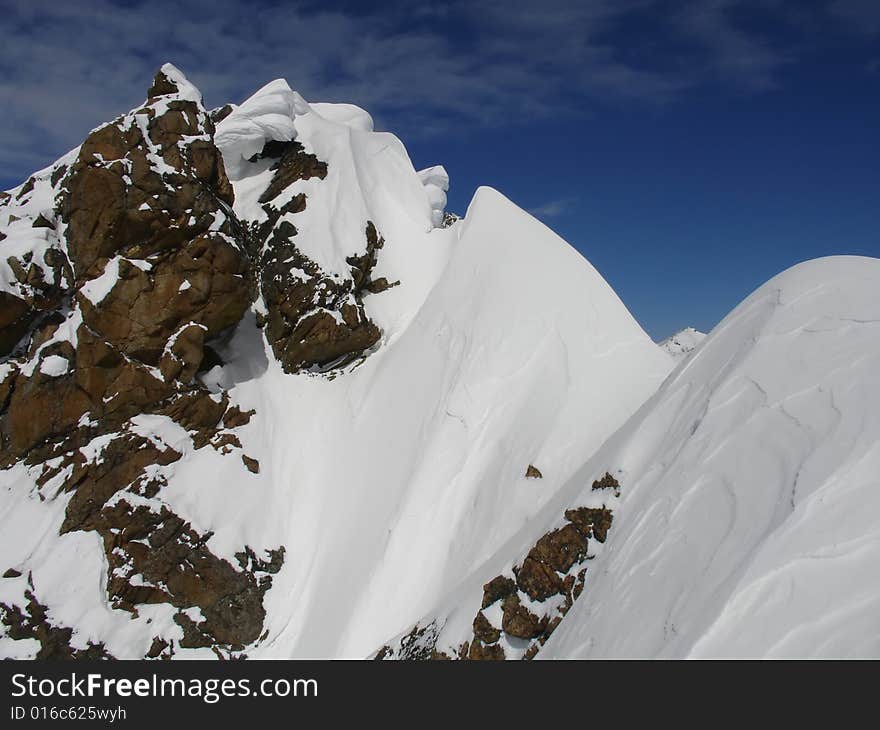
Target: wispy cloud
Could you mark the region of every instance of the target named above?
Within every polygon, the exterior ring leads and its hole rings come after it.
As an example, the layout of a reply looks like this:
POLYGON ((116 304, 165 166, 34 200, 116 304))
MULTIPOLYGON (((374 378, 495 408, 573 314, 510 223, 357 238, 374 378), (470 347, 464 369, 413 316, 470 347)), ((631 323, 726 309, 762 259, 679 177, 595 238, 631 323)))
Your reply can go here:
POLYGON ((880 34, 880 4, 875 0, 834 0, 830 6, 831 13, 851 30, 859 34, 870 36, 880 34))
MULTIPOLYGON (((577 3, 560 0, 490 0, 414 6, 393 0, 367 9, 334 7, 326 3, 195 0, 182 5, 172 0, 81 0, 69 3, 37 3, 32 0, 0 0, 5 35, 0 54, 0 166, 5 176, 23 176, 77 144, 91 128, 139 103, 154 71, 166 60, 179 65, 202 90, 209 106, 240 100, 269 80, 283 76, 308 99, 353 102, 368 108, 380 124, 406 135, 440 132, 461 125, 510 125, 558 115, 588 114, 598 105, 611 103, 668 104, 703 84, 725 83, 757 91, 773 88, 776 70, 790 57, 738 23, 734 10, 743 5, 775 3, 771 0, 711 0, 683 4, 669 0, 594 0, 577 3)), ((861 4, 856 0, 840 0, 835 4, 844 15, 861 4)))
POLYGON ((558 217, 570 209, 576 201, 576 198, 567 197, 546 202, 534 208, 530 208, 528 212, 538 218, 545 219, 558 217))

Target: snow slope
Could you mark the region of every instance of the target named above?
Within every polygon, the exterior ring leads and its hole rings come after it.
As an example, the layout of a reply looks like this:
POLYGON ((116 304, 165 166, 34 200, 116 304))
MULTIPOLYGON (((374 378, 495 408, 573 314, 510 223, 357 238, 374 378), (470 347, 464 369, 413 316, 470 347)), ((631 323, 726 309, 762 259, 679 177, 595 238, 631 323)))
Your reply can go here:
MULTIPOLYGON (((568 479, 538 515, 417 623, 437 627, 437 649, 451 654, 471 633, 471 620, 480 607, 483 583, 519 563, 538 537, 561 525, 562 512, 570 507, 607 505, 615 514, 607 542, 591 546, 584 591, 539 652, 538 658, 639 657, 875 657, 880 655, 880 580, 880 339, 880 258, 832 257, 797 265, 759 288, 719 324, 696 353, 680 365, 638 412, 568 479), (619 498, 592 491, 590 484, 609 469, 622 484, 619 498)), ((508 657, 526 646, 506 643, 508 657)))
MULTIPOLYGON (((609 540, 584 593, 542 651, 541 657, 661 656, 672 657, 847 657, 880 655, 880 580, 880 359, 880 259, 837 256, 801 264, 773 278, 735 309, 636 415, 587 465, 610 464, 623 470, 623 491, 609 540)), ((577 478, 566 489, 573 495, 578 489, 577 478)))
MULTIPOLYGON (((576 466, 581 454, 595 450, 652 392, 671 367, 594 269, 552 232, 491 189, 482 188, 472 202, 446 266, 410 324, 395 341, 345 377, 334 380, 286 376, 267 355, 265 372, 234 387, 231 396, 259 414, 243 432, 244 450, 261 461, 261 474, 243 497, 240 475, 230 475, 221 459, 198 456, 179 469, 167 495, 178 510, 215 532, 211 547, 222 552, 241 540, 267 547, 283 543, 291 556, 267 596, 269 638, 252 656, 365 656, 388 636, 403 630, 525 524, 576 466), (540 485, 523 477, 529 462, 539 465, 545 475, 540 485)), ((246 351, 246 346, 233 342, 230 351, 246 351)), ((455 235, 438 228, 431 236, 455 235)))
MULTIPOLYGON (((447 228, 435 228, 449 178, 440 166, 416 173, 401 143, 391 134, 373 132, 367 113, 347 105, 308 104, 282 80, 261 89, 218 124, 216 138, 235 191, 235 213, 244 220, 260 221, 257 199, 271 176, 267 160, 250 161, 268 140, 296 139, 328 165, 327 178, 296 181, 283 195, 307 194, 307 207, 290 218, 298 230, 296 243, 328 272, 343 271, 346 257, 363 245, 366 220, 374 221, 385 241, 375 273, 401 284, 364 300, 383 336, 377 350, 351 371, 332 378, 284 374, 249 313, 220 351, 224 364, 204 375, 206 384, 256 415, 236 431, 245 454, 259 460, 259 474, 213 449, 196 450, 188 433, 164 416, 139 416, 132 428, 184 454, 180 461, 156 469, 168 482, 159 495, 163 503, 202 534, 210 532, 209 549, 234 564, 234 554, 246 543, 258 553, 284 545, 287 559, 264 598, 266 638, 247 648, 250 657, 362 657, 411 624, 524 527, 582 462, 651 395, 672 367, 672 360, 654 345, 594 268, 553 232, 491 188, 478 189, 464 219, 447 228), (529 463, 542 469, 541 481, 523 477, 529 463)), ((106 599, 106 562, 96 533, 58 533, 68 495, 41 503, 31 488, 33 474, 22 464, 0 474, 2 524, 0 547, 9 564, 27 566, 54 623, 74 627, 73 646, 102 641, 115 657, 143 657, 153 636, 180 637, 170 605, 144 606, 137 616, 110 608, 106 599)), ((2 582, 0 600, 20 602, 27 575, 2 582)), ((16 656, 29 647, 4 639, 0 653, 16 656)), ((180 650, 178 656, 214 657, 209 649, 180 650)), ((89 444, 90 458, 100 458, 100 444, 89 444)))
POLYGON ((688 327, 670 336, 657 344, 674 358, 677 362, 682 360, 701 344, 707 335, 691 327, 688 327))

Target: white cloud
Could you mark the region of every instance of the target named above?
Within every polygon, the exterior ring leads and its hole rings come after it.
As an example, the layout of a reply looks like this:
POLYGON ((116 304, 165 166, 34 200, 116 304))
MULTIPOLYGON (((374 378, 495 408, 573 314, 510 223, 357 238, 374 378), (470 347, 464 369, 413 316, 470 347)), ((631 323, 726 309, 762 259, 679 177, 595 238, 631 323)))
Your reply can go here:
POLYGON ((453 125, 510 125, 559 114, 588 114, 596 104, 612 102, 665 103, 719 75, 757 89, 772 87, 773 74, 781 60, 764 44, 733 25, 726 2, 697 3, 678 14, 669 12, 667 0, 596 0, 578 3, 559 0, 486 0, 476 3, 454 0, 435 13, 392 2, 357 13, 328 9, 323 5, 195 0, 184 5, 172 0, 126 1, 97 0, 44 4, 26 0, 0 0, 5 35, 0 54, 0 167, 6 176, 23 176, 79 143, 90 129, 141 102, 154 70, 166 60, 177 64, 200 87, 209 106, 240 100, 269 80, 283 76, 309 100, 357 102, 403 136, 443 131, 453 125), (625 35, 631 18, 649 19, 660 44, 697 39, 687 64, 663 64, 662 46, 648 54, 625 35))

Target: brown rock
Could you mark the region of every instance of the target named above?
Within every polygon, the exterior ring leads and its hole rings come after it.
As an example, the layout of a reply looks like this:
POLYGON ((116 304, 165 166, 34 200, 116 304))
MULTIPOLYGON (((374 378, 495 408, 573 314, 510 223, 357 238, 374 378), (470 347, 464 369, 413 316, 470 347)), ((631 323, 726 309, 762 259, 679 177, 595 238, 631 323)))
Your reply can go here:
POLYGON ((574 526, 569 524, 559 529, 551 531, 540 538, 529 553, 530 558, 550 566, 561 573, 566 573, 574 563, 583 560, 587 553, 587 538, 574 526))
POLYGON ((169 642, 159 637, 154 637, 150 648, 144 658, 154 659, 159 657, 165 650, 170 648, 169 642))
POLYGON ((502 622, 502 630, 506 633, 517 638, 530 639, 541 635, 546 626, 546 619, 540 619, 529 611, 526 607, 522 606, 518 596, 514 594, 505 598, 502 604, 503 615, 502 622))
POLYGON ((24 593, 28 602, 23 611, 19 606, 0 603, 0 621, 5 626, 8 637, 14 640, 32 639, 38 641, 40 646, 35 658, 41 660, 102 659, 113 659, 102 644, 94 644, 89 641, 86 649, 78 649, 71 646, 72 628, 51 623, 48 618, 48 608, 39 602, 33 592, 29 590, 24 593))
POLYGON ((617 494, 619 494, 620 486, 619 482, 610 473, 606 472, 602 478, 593 482, 592 487, 592 491, 612 489, 617 494))
POLYGON ((183 383, 190 383, 201 365, 204 353, 204 340, 205 328, 199 325, 191 324, 185 326, 174 335, 173 343, 170 349, 166 349, 159 362, 159 368, 166 382, 176 379, 183 383))
POLYGON ((242 454, 242 460, 247 469, 254 474, 258 474, 260 470, 259 461, 244 454, 242 454))
POLYGON ((493 626, 484 615, 482 611, 478 611, 473 622, 473 631, 475 637, 485 644, 492 644, 498 641, 501 635, 501 631, 493 626))
POLYGON ((497 601, 515 593, 516 589, 516 585, 515 581, 508 577, 502 576, 497 576, 483 586, 483 598, 481 608, 486 608, 497 601))
POLYGON ((476 661, 487 661, 485 660, 498 661, 506 659, 502 646, 496 644, 487 646, 477 639, 470 643, 467 658, 476 661))
POLYGON ((542 473, 533 465, 529 464, 525 474, 526 478, 537 478, 539 479, 543 477, 542 473))
POLYGON ((535 560, 531 555, 524 560, 522 567, 517 571, 517 586, 534 600, 541 601, 562 591, 562 580, 551 566, 546 563, 535 560))
POLYGON ((0 292, 0 356, 9 354, 27 332, 31 323, 37 313, 22 299, 7 292, 0 292))
POLYGON ((565 515, 566 519, 573 523, 580 533, 586 537, 592 536, 602 544, 605 540, 613 519, 612 512, 605 508, 593 508, 582 507, 566 510, 565 515))
POLYGON ((573 587, 572 592, 572 598, 575 600, 580 596, 584 588, 585 580, 585 576, 587 569, 585 568, 577 573, 577 579, 573 587))
POLYGON ((247 424, 256 411, 253 409, 247 411, 243 411, 236 405, 232 405, 225 413, 223 417, 223 424, 225 428, 236 428, 247 424))

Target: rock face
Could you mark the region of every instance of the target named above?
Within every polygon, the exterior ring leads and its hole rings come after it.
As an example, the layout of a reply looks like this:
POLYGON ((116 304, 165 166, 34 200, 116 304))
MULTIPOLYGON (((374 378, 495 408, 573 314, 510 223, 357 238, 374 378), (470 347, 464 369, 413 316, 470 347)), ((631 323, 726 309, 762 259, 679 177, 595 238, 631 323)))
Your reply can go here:
MULTIPOLYGON (((196 91, 176 69, 166 65, 156 76, 143 106, 94 131, 77 151, 0 201, 6 284, 0 295, 0 353, 8 356, 0 367, 0 467, 23 463, 34 469, 40 495, 70 494, 60 533, 94 532, 100 535, 107 561, 107 598, 112 607, 137 614, 139 606, 166 602, 180 610, 178 624, 186 626, 180 646, 211 646, 239 652, 260 637, 265 612, 261 601, 283 559, 283 548, 266 564, 255 558, 238 567, 210 552, 208 538, 162 504, 163 470, 182 455, 167 443, 138 434, 137 419, 147 417, 175 424, 189 434, 194 449, 210 445, 222 453, 240 452, 241 444, 232 430, 250 420, 225 394, 211 395, 196 377, 213 340, 239 324, 255 295, 259 278, 250 258, 248 229, 232 212, 234 197, 220 151, 213 142, 214 124, 196 91)), ((65 649, 71 630, 47 624, 46 609, 31 592, 20 605, 3 605, 3 621, 11 638, 38 638, 42 656, 101 656, 102 648, 84 652, 65 649)), ((158 654, 172 652, 174 642, 157 637, 158 654)), ((290 165, 280 168, 278 186, 285 186, 290 165)), ((259 470, 256 461, 240 454, 250 471, 259 470)))
MULTIPOLYGON (((39 500, 67 498, 60 534, 83 532, 99 535, 107 563, 106 597, 111 607, 137 615, 144 605, 171 604, 182 637, 156 636, 146 655, 151 658, 172 656, 176 649, 207 647, 231 655, 243 652, 263 634, 263 596, 285 560, 282 546, 260 559, 246 544, 236 554, 237 566, 208 547, 212 533, 200 531, 162 501, 168 470, 181 459, 180 447, 142 429, 144 419, 185 434, 190 449, 213 448, 250 474, 260 473, 259 461, 244 453, 235 431, 255 416, 204 385, 199 373, 219 363, 214 344, 242 324, 243 314, 253 306, 272 352, 286 372, 334 370, 362 356, 379 342, 382 333, 366 314, 362 298, 393 285, 371 276, 385 242, 371 220, 364 223, 363 241, 352 241, 348 276, 327 272, 297 248, 295 217, 307 207, 307 194, 290 190, 304 181, 324 181, 329 167, 295 140, 269 140, 250 161, 269 169, 254 212, 235 214, 235 193, 215 138, 216 126, 234 111, 230 105, 207 112, 199 93, 175 67, 166 64, 156 75, 142 106, 93 131, 80 147, 0 198, 0 468, 29 467, 39 500)), ((31 587, 21 589, 19 602, 0 606, 7 636, 40 640, 40 656, 104 656, 103 648, 71 649, 69 628, 52 625, 31 587)), ((7 570, 11 580, 26 565, 7 570)))
POLYGON ((329 275, 316 263, 300 252, 296 245, 297 229, 288 216, 303 211, 308 203, 302 192, 279 204, 279 197, 295 182, 314 178, 325 179, 328 166, 295 141, 285 143, 270 141, 252 160, 275 159, 270 168, 274 173, 269 184, 257 200, 266 218, 250 227, 250 247, 259 264, 261 293, 268 312, 265 318, 265 333, 275 355, 286 371, 292 373, 304 370, 343 366, 377 343, 381 334, 377 326, 369 320, 364 309, 363 298, 367 293, 379 293, 390 286, 384 278, 373 282, 371 275, 384 242, 371 221, 367 222, 365 232, 366 249, 363 254, 349 256, 350 277, 343 279, 329 275))
MULTIPOLYGON (((54 624, 49 620, 46 607, 39 602, 32 589, 26 589, 23 594, 27 602, 24 607, 0 603, 0 619, 7 635, 14 640, 36 640, 41 645, 34 658, 51 660, 92 659, 113 659, 102 644, 93 644, 89 642, 87 647, 82 649, 71 646, 72 628, 54 624)), ((5 578, 18 576, 3 576, 5 578)))
MULTIPOLYGON (((77 150, 0 198, 0 423, 0 469, 23 463, 33 470, 39 499, 68 498, 60 533, 88 532, 99 535, 107 563, 106 597, 111 607, 138 615, 139 607, 165 603, 174 607, 182 638, 155 636, 148 657, 171 656, 178 649, 206 647, 232 655, 257 641, 263 632, 263 596, 284 560, 283 546, 261 559, 244 544, 237 566, 210 551, 211 532, 201 532, 162 502, 166 471, 183 456, 174 445, 139 428, 144 418, 184 431, 193 449, 208 447, 236 457, 239 467, 258 475, 260 462, 244 453, 234 430, 247 424, 255 411, 243 411, 223 392, 209 392, 199 374, 219 362, 213 344, 241 325, 244 314, 257 300, 264 309, 256 320, 285 372, 333 370, 362 356, 380 340, 381 331, 367 316, 362 299, 392 285, 371 275, 385 242, 372 222, 366 221, 362 241, 352 243, 348 277, 328 273, 297 248, 295 216, 307 207, 307 195, 290 191, 298 182, 325 180, 329 166, 296 141, 268 141, 252 159, 272 172, 258 196, 258 210, 245 218, 235 214, 235 193, 215 139, 216 125, 232 113, 230 105, 208 113, 198 92, 175 67, 166 64, 155 76, 144 105, 93 131, 77 150)), ((99 656, 104 649, 70 650, 70 628, 49 625, 33 591, 1 610, 10 637, 39 639, 42 656, 99 656)))

